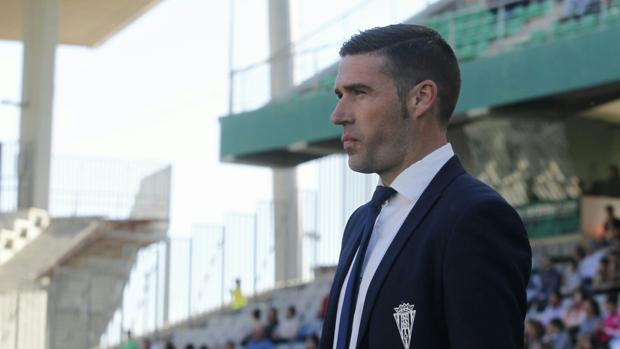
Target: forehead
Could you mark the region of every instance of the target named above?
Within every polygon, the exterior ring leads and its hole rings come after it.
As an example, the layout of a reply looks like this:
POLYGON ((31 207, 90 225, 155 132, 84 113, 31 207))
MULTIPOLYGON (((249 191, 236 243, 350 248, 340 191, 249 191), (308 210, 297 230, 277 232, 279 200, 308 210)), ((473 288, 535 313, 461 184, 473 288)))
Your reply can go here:
POLYGON ((341 60, 338 67, 338 74, 336 80, 336 87, 344 85, 355 84, 359 84, 360 83, 370 85, 385 83, 391 80, 385 71, 386 58, 384 56, 375 54, 357 54, 344 56, 341 60))

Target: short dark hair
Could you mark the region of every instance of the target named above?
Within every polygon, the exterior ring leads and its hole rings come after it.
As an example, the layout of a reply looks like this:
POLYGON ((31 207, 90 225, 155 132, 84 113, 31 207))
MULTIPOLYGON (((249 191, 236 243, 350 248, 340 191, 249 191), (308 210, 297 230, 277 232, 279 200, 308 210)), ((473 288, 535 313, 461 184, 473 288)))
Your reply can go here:
POLYGON ((346 42, 342 46, 339 53, 341 57, 351 55, 371 53, 385 56, 387 60, 386 71, 394 80, 401 103, 404 103, 406 95, 415 85, 424 80, 432 80, 437 84, 439 101, 439 122, 442 127, 446 127, 457 103, 461 85, 460 72, 457 59, 452 49, 441 36, 441 35, 432 29, 420 25, 404 24, 397 24, 383 27, 378 27, 363 31, 353 36, 346 42))
POLYGON ((560 318, 553 318, 550 323, 550 324, 556 328, 560 331, 563 331, 565 328, 565 326, 563 322, 560 318))
POLYGON ((258 320, 260 320, 262 313, 260 309, 258 308, 257 308, 252 311, 252 317, 258 320))

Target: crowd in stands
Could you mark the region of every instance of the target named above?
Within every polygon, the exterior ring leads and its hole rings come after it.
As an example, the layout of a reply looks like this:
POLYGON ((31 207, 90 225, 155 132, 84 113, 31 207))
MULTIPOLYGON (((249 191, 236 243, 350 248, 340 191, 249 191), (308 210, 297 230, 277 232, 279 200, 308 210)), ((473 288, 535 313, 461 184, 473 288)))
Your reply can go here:
POLYGON ((288 306, 285 310, 285 316, 280 318, 278 309, 274 307, 269 308, 265 317, 259 308, 254 309, 251 314, 244 338, 239 342, 229 341, 222 346, 212 347, 206 345, 196 346, 192 344, 187 344, 182 348, 178 348, 170 341, 158 344, 154 343, 149 339, 143 339, 141 347, 134 341, 129 333, 126 341, 121 345, 121 349, 228 349, 244 348, 251 349, 274 349, 282 345, 291 344, 296 346, 286 346, 286 348, 293 348, 316 349, 318 345, 324 317, 327 309, 327 294, 322 300, 320 309, 314 318, 302 322, 295 306, 288 306))
MULTIPOLYGON (((525 349, 620 349, 620 310, 617 305, 620 292, 620 218, 617 217, 613 206, 607 206, 605 210, 604 235, 576 247, 572 256, 544 256, 530 279, 527 291, 528 311, 525 322, 525 349)), ((270 306, 265 313, 258 306, 251 311, 243 339, 238 342, 229 341, 222 346, 212 347, 206 345, 196 346, 187 343, 183 348, 177 348, 171 342, 154 344, 147 338, 139 347, 128 332, 128 339, 120 348, 125 349, 235 349, 239 348, 258 349, 293 348, 316 349, 318 345, 324 316, 327 310, 327 294, 321 299, 316 299, 321 305, 315 318, 302 318, 295 307, 291 305, 283 309, 270 306), (279 315, 282 309, 285 316, 279 315)))
POLYGON ((281 321, 278 315, 278 309, 271 307, 268 312, 264 322, 261 317, 262 313, 260 309, 256 309, 252 312, 250 325, 247 330, 247 334, 240 344, 242 346, 249 349, 269 349, 274 348, 278 344, 287 343, 304 342, 304 349, 314 349, 318 347, 319 337, 323 319, 325 315, 327 303, 327 297, 325 297, 320 310, 316 318, 302 324, 294 306, 289 306, 286 310, 285 316, 281 321))
POLYGON ((616 216, 612 205, 606 208, 605 232, 601 237, 591 240, 584 246, 577 246, 572 256, 544 257, 538 272, 532 275, 528 289, 528 313, 525 324, 525 341, 527 349, 620 349, 620 311, 618 307, 618 296, 620 292, 620 219, 616 216))

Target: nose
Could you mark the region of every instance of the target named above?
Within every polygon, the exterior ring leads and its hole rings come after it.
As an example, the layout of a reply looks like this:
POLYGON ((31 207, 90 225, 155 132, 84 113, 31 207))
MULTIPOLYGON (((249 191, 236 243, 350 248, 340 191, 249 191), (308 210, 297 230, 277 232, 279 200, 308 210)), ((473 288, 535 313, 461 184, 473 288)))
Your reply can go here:
POLYGON ((343 98, 341 98, 336 105, 332 113, 331 118, 331 122, 336 125, 342 125, 346 123, 350 122, 350 117, 347 112, 345 106, 345 102, 344 104, 343 98))

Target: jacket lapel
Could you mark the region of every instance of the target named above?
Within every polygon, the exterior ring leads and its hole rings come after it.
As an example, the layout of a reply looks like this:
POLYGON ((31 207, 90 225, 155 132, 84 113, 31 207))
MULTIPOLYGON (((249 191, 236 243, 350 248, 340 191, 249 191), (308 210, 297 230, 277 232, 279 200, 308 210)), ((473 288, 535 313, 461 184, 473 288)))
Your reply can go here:
POLYGON ((323 329, 321 344, 321 348, 325 347, 329 348, 333 347, 333 338, 335 331, 337 312, 340 293, 343 284, 352 262, 360 242, 362 232, 365 220, 364 218, 365 206, 360 210, 356 211, 351 218, 351 223, 345 228, 344 236, 349 238, 344 242, 339 263, 335 274, 328 300, 327 314, 325 316, 325 323, 323 329))
POLYGON ((443 166, 420 197, 407 217, 389 247, 380 263, 378 268, 373 277, 368 289, 360 323, 356 347, 360 346, 361 341, 364 337, 368 325, 369 317, 374 305, 379 292, 388 273, 404 246, 414 233, 428 212, 440 196, 443 191, 456 177, 465 172, 456 155, 455 155, 443 166))

